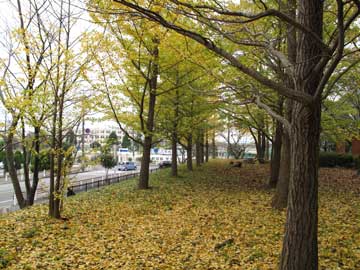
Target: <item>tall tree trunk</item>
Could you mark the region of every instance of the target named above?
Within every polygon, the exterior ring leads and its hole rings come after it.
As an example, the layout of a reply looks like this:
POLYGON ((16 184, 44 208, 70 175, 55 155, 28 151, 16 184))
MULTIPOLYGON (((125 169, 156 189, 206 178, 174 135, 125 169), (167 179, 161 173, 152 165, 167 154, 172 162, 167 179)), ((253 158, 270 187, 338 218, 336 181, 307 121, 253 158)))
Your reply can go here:
POLYGON ((61 208, 62 192, 63 170, 64 153, 63 152, 63 130, 62 132, 63 124, 63 112, 64 92, 63 92, 60 98, 59 106, 58 129, 57 140, 56 138, 57 144, 57 148, 58 150, 56 154, 56 163, 57 161, 56 167, 55 188, 54 193, 55 191, 55 195, 53 207, 53 217, 57 219, 61 219, 61 208))
POLYGON ((178 142, 177 133, 175 130, 172 135, 172 154, 171 171, 171 176, 176 177, 178 176, 177 156, 177 140, 178 142))
POLYGON ((259 158, 259 153, 261 152, 260 147, 257 136, 255 134, 252 128, 250 127, 248 128, 250 133, 253 138, 255 144, 256 150, 256 157, 259 158))
POLYGON ((317 234, 318 212, 318 162, 319 140, 320 114, 320 101, 313 109, 300 104, 294 104, 293 123, 293 130, 291 144, 291 169, 289 191, 287 218, 285 234, 281 259, 281 269, 293 269, 297 270, 318 269, 318 255, 317 234))
POLYGON ((57 150, 56 141, 56 133, 57 113, 57 97, 55 97, 54 105, 54 109, 52 123, 51 145, 50 160, 50 165, 49 186, 49 216, 53 217, 54 215, 55 187, 55 168, 56 170, 55 162, 56 162, 55 158, 57 150))
POLYGON ((139 189, 147 189, 149 186, 149 177, 150 157, 151 151, 152 141, 154 126, 155 108, 156 102, 157 78, 159 73, 159 68, 158 64, 159 58, 159 51, 158 47, 159 45, 159 41, 156 37, 153 40, 154 46, 154 50, 153 48, 152 55, 153 59, 151 65, 151 75, 149 83, 150 88, 149 91, 149 98, 148 115, 146 123, 146 131, 147 135, 145 137, 143 148, 143 154, 141 164, 140 174, 138 186, 139 189))
POLYGON ((152 141, 152 137, 150 136, 146 136, 144 140, 143 147, 143 153, 141 161, 140 176, 138 186, 139 189, 148 189, 149 187, 149 174, 150 158, 152 141))
MULTIPOLYGON (((59 29, 58 34, 58 40, 57 40, 59 44, 57 48, 57 56, 56 77, 54 91, 54 102, 53 106, 54 110, 53 112, 51 141, 51 145, 50 168, 50 185, 49 208, 49 215, 54 218, 58 218, 57 213, 56 207, 59 207, 55 202, 57 197, 56 180, 56 175, 58 162, 59 154, 60 149, 58 148, 57 135, 58 112, 59 108, 60 98, 59 100, 60 82, 61 73, 60 70, 60 64, 62 49, 60 45, 63 42, 61 42, 63 23, 63 1, 61 1, 60 4, 59 29)), ((65 67, 67 65, 65 62, 65 67)), ((66 71, 64 69, 64 74, 66 71)))
POLYGON ((260 136, 261 140, 260 149, 261 147, 261 159, 259 159, 260 163, 265 163, 265 161, 266 155, 265 157, 266 151, 266 137, 264 133, 265 132, 259 131, 260 136))
POLYGON ((276 121, 275 135, 272 146, 271 170, 269 185, 270 188, 275 188, 277 184, 279 178, 280 162, 281 158, 282 138, 282 132, 283 134, 282 128, 282 124, 278 121, 276 121))
MULTIPOLYGON (((290 134, 286 133, 286 130, 283 130, 283 145, 281 149, 281 161, 279 174, 279 178, 276 189, 276 192, 272 200, 272 205, 274 208, 281 209, 287 207, 289 185, 290 179, 291 155, 290 134)), ((294 65, 296 64, 297 50, 297 43, 296 32, 295 28, 290 25, 286 25, 287 31, 287 52, 290 63, 294 65)), ((284 112, 284 116, 290 124, 292 120, 292 111, 293 101, 289 99, 286 99, 284 104, 285 108, 284 112)), ((288 16, 296 18, 296 0, 288 0, 287 5, 287 10, 288 16)), ((292 79, 289 75, 286 79, 286 84, 290 89, 294 89, 293 77, 292 79)))
MULTIPOLYGON (((178 135, 177 130, 178 132, 178 127, 179 109, 179 105, 180 95, 178 87, 175 92, 174 112, 174 119, 172 137, 172 155, 171 170, 171 174, 174 178, 178 176, 178 164, 177 149, 178 135)), ((177 76, 177 84, 179 84, 178 79, 178 73, 177 76)))
POLYGON ((265 161, 265 136, 264 136, 262 131, 260 130, 256 130, 257 134, 257 139, 253 133, 252 134, 254 139, 257 152, 257 158, 259 162, 259 163, 263 164, 265 161))
POLYGON ((212 148, 211 146, 212 152, 212 158, 215 159, 216 157, 216 145, 215 138, 215 134, 214 132, 212 139, 212 148))
POLYGON ((195 145, 196 149, 195 148, 196 154, 196 166, 201 166, 201 147, 202 147, 201 145, 199 133, 198 135, 197 133, 195 145))
POLYGON ((13 119, 9 129, 8 134, 6 138, 6 143, 5 147, 6 155, 6 161, 7 167, 13 186, 15 194, 18 204, 21 209, 26 207, 26 201, 22 193, 21 187, 19 181, 14 163, 13 142, 13 140, 16 128, 19 120, 19 116, 15 116, 13 119))
POLYGON ((269 161, 270 159, 270 144, 268 139, 266 138, 265 137, 265 142, 264 153, 265 161, 269 161))
POLYGON ((205 137, 204 138, 204 133, 205 132, 201 131, 200 136, 200 162, 202 165, 205 161, 205 145, 204 141, 205 137))
POLYGON ((83 111, 82 120, 82 126, 81 143, 81 171, 84 172, 85 170, 85 138, 85 116, 83 111))
POLYGON ((283 133, 281 152, 281 164, 279 172, 279 178, 276 187, 276 191, 273 197, 272 202, 272 206, 277 209, 284 209, 287 205, 290 174, 291 154, 291 147, 290 143, 289 134, 283 133))
POLYGON ((265 133, 265 131, 268 135, 269 133, 269 128, 268 121, 265 121, 263 136, 265 141, 264 144, 264 156, 266 161, 269 161, 270 159, 270 142, 265 133))
POLYGON ((206 132, 205 139, 205 161, 208 162, 209 160, 209 139, 208 132, 206 132))
POLYGON ((28 205, 32 205, 34 204, 34 200, 38 185, 39 179, 40 158, 40 127, 34 127, 34 153, 35 151, 34 157, 33 176, 32 184, 30 193, 28 194, 27 195, 27 199, 28 205))
POLYGON ((230 128, 228 128, 227 133, 227 159, 231 158, 230 157, 231 148, 230 143, 230 128))
MULTIPOLYGON (((318 270, 318 244, 317 239, 318 217, 318 164, 321 111, 321 101, 319 97, 311 105, 305 105, 298 102, 294 102, 292 115, 291 144, 291 167, 289 191, 287 214, 285 233, 280 263, 280 270, 318 270)), ((311 95, 315 94, 322 75, 321 71, 314 73, 314 66, 319 62, 322 52, 318 44, 309 34, 299 31, 298 35, 297 58, 297 65, 295 71, 295 75, 297 80, 295 89, 311 95)), ((301 0, 299 3, 298 22, 306 27, 322 39, 323 1, 301 0)))
POLYGON ((186 148, 187 154, 187 168, 190 172, 191 171, 193 170, 192 157, 192 151, 193 153, 192 144, 193 146, 192 138, 192 134, 189 134, 188 138, 187 139, 187 150, 186 148))
MULTIPOLYGON (((26 194, 27 199, 28 197, 31 192, 31 187, 29 173, 29 154, 27 150, 26 140, 26 136, 25 125, 23 117, 21 117, 21 124, 22 136, 21 134, 22 139, 22 143, 23 163, 23 174, 26 194)), ((29 205, 28 202, 28 200, 26 200, 26 204, 29 205)))

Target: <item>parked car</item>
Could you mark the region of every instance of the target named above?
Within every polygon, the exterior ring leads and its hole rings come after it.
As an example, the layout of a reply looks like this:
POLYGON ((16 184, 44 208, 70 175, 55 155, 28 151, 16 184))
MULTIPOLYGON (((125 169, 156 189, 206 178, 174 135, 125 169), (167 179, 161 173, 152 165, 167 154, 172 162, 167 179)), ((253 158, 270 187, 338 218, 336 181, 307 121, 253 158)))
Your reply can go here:
POLYGON ((159 164, 159 168, 162 168, 171 167, 171 163, 172 165, 171 161, 161 161, 159 164))
POLYGON ((136 170, 137 168, 136 164, 133 162, 125 162, 119 166, 118 169, 119 170, 121 171, 136 170))

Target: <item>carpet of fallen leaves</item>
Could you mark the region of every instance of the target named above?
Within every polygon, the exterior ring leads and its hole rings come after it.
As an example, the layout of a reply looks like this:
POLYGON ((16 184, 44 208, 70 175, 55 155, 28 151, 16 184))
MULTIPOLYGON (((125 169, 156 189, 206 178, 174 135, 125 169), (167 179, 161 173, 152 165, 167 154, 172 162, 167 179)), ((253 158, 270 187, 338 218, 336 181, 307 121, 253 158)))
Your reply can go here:
MULTIPOLYGON (((169 177, 169 169, 163 170, 151 176, 152 190, 140 191, 135 189, 135 181, 131 180, 95 191, 79 194, 65 201, 64 215, 68 220, 59 221, 48 219, 47 214, 47 205, 41 205, 6 215, 0 216, 0 265, 7 265, 7 269, 174 269, 276 269, 281 246, 285 217, 285 211, 272 210, 270 203, 273 191, 264 188, 270 171, 268 165, 254 165, 248 164, 242 168, 228 168, 227 163, 218 161, 208 164, 192 173, 180 169, 180 177, 176 179, 169 177)), ((355 176, 354 171, 341 169, 322 169, 320 173, 319 247, 320 269, 360 269, 360 178, 355 176)))

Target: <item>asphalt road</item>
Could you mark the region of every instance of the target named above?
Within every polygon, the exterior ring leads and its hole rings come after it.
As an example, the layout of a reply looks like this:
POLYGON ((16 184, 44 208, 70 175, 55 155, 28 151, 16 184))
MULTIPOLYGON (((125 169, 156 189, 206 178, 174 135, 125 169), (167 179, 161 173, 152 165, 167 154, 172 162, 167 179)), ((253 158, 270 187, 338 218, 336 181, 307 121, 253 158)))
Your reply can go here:
MULTIPOLYGON (((0 185, 0 208, 6 208, 10 207, 14 205, 14 195, 13 186, 10 181, 5 183, 3 181, 0 185)), ((70 182, 86 181, 87 180, 91 181, 92 178, 105 177, 106 173, 105 169, 96 169, 96 170, 79 173, 70 175, 70 182)), ((49 177, 43 178, 39 181, 38 191, 38 195, 39 194, 49 191, 49 177)), ((141 171, 138 165, 138 169, 134 171, 119 171, 115 169, 109 169, 108 176, 134 174, 132 173, 141 171)), ((21 185, 23 192, 25 188, 24 186, 24 182, 21 182, 21 185)), ((156 168, 156 166, 151 166, 151 168, 156 168)))

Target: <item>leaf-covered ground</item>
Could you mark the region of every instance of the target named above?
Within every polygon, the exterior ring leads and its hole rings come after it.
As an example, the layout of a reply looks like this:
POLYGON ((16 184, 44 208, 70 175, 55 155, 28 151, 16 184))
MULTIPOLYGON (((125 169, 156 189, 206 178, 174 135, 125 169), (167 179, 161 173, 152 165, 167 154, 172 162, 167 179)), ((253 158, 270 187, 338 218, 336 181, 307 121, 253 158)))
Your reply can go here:
MULTIPOLYGON (((181 171, 181 177, 177 179, 168 177, 169 171, 164 170, 151 176, 152 189, 145 191, 135 190, 135 181, 131 180, 96 191, 80 194, 66 200, 64 214, 68 221, 57 221, 47 218, 47 206, 43 205, 1 216, 0 221, 0 265, 7 265, 7 269, 174 269, 275 269, 280 251, 286 212, 273 210, 270 206, 272 192, 264 188, 268 173, 268 165, 248 165, 243 168, 228 169, 225 162, 213 162, 192 173, 181 171)), ((320 172, 321 179, 320 190, 319 250, 321 269, 360 269, 360 178, 354 176, 354 171, 339 169, 325 169, 320 172)))

